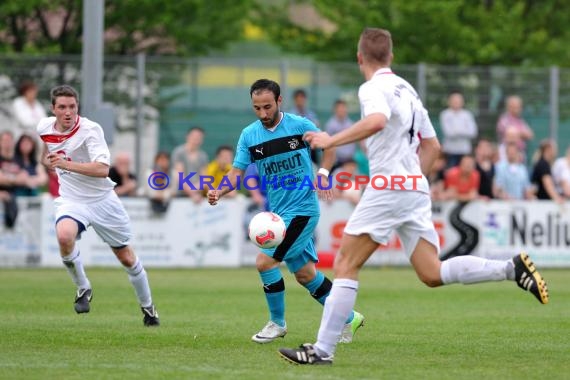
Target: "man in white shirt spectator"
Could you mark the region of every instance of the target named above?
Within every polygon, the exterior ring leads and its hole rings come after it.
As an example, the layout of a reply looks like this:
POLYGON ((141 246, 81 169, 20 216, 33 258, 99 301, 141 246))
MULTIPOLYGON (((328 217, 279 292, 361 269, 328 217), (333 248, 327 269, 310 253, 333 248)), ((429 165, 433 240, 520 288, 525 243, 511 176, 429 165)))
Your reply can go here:
POLYGON ((443 152, 446 154, 448 167, 456 166, 464 155, 471 154, 472 150, 472 140, 478 136, 478 129, 473 114, 468 110, 464 109, 464 99, 462 94, 458 92, 452 92, 448 98, 448 108, 441 112, 440 117, 440 123, 444 137, 443 144, 443 152))

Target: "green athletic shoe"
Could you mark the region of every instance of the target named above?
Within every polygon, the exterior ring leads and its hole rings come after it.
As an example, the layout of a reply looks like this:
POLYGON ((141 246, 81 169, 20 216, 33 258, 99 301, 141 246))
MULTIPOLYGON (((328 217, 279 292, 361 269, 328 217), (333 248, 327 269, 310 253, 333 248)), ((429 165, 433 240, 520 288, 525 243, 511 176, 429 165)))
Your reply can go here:
POLYGON ((365 319, 363 315, 355 311, 353 319, 351 322, 346 324, 344 328, 341 336, 338 343, 351 343, 353 339, 354 335, 358 329, 364 325, 364 321, 365 319))

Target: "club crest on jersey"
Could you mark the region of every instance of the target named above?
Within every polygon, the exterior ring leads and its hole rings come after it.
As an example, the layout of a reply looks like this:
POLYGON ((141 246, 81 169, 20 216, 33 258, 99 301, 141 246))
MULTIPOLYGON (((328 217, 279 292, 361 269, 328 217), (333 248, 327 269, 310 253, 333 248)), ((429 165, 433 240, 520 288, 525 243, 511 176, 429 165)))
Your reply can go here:
POLYGON ((299 143, 298 139, 294 138, 292 140, 288 141, 289 146, 291 150, 292 150, 296 149, 299 145, 299 143))

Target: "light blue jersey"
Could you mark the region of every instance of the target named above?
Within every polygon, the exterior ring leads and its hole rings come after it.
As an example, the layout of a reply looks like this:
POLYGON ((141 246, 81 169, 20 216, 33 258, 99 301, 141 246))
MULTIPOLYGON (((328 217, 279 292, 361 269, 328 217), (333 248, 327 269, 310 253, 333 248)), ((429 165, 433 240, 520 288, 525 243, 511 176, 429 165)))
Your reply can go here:
POLYGON ((310 131, 319 132, 320 130, 308 119, 287 113, 282 113, 283 118, 273 131, 266 129, 259 119, 243 129, 238 142, 233 166, 244 171, 250 163, 256 163, 260 178, 260 186, 266 186, 269 209, 283 217, 300 215, 311 216, 319 215, 320 211, 316 193, 313 186, 314 177, 309 145, 302 138, 304 133, 310 131))

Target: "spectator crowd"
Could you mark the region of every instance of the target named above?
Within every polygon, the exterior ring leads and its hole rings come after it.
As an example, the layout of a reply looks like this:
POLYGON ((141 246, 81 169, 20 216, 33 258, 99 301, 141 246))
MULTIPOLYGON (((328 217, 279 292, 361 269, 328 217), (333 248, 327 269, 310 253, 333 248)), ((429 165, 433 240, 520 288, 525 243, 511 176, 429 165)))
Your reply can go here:
MULTIPOLYGON (((557 144, 551 140, 542 141, 537 152, 529 157, 526 144, 535 138, 532 129, 523 118, 523 100, 518 96, 509 96, 505 102, 505 111, 496 122, 496 140, 481 138, 474 114, 465 108, 463 94, 453 91, 448 98, 448 106, 440 115, 442 152, 429 173, 424 173, 429 180, 433 201, 457 200, 462 201, 498 199, 504 200, 543 199, 561 202, 570 196, 570 146, 563 157, 558 157, 557 144)), ((196 125, 188 130, 184 143, 169 152, 161 151, 156 154, 153 165, 144 174, 149 175, 158 171, 168 174, 172 180, 168 188, 160 191, 150 189, 146 180, 139 181, 132 170, 132 156, 125 151, 115 154, 109 176, 116 184, 115 190, 119 196, 145 196, 151 200, 151 207, 156 213, 166 212, 170 200, 174 197, 186 197, 195 202, 203 202, 206 192, 200 189, 199 174, 189 178, 195 189, 185 185, 179 192, 178 173, 196 173, 213 177, 213 186, 218 186, 231 167, 234 155, 234 146, 219 146, 212 160, 202 148, 207 132, 196 125)), ((17 211, 15 196, 33 196, 45 191, 58 197, 57 175, 47 170, 41 163, 42 144, 34 129, 40 119, 47 116, 47 112, 37 99, 38 89, 33 82, 23 82, 20 89, 20 96, 14 99, 12 108, 15 127, 0 132, 0 199, 4 204, 6 226, 11 227, 17 211)), ((307 92, 299 88, 293 95, 293 107, 287 111, 306 117, 331 135, 350 127, 353 123, 349 116, 347 103, 341 99, 334 102, 329 120, 321 126, 316 113, 309 108, 307 92)), ((343 173, 343 179, 347 181, 359 174, 368 175, 365 144, 354 143, 337 148, 337 160, 330 174, 343 173)), ((233 196, 251 196, 256 210, 265 209, 266 203, 264 190, 253 189, 233 196)), ((352 187, 347 190, 335 190, 336 196, 356 204, 362 193, 352 187)), ((253 164, 246 172, 246 176, 255 175, 256 171, 253 164)), ((315 169, 320 158, 314 153, 315 169)))

